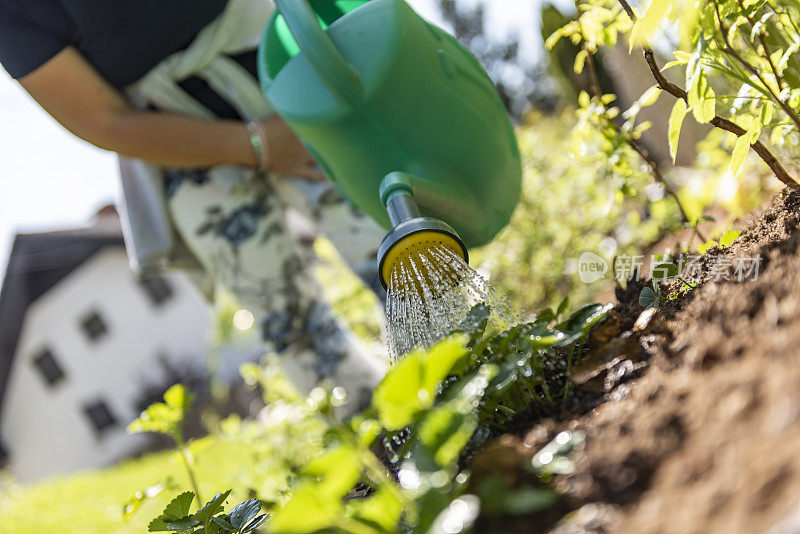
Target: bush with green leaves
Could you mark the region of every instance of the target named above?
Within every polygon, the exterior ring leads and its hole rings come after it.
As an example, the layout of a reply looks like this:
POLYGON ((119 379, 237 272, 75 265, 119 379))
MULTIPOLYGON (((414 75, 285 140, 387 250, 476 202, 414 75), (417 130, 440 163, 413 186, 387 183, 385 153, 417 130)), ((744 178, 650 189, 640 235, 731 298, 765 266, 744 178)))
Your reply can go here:
POLYGON ((537 310, 547 306, 555 306, 567 296, 571 302, 593 302, 613 287, 610 278, 591 284, 582 283, 573 269, 579 257, 585 250, 602 255, 610 262, 614 254, 635 254, 664 235, 682 227, 680 213, 672 199, 657 191, 651 191, 652 179, 632 149, 623 147, 624 157, 608 157, 612 143, 592 126, 582 124, 589 118, 576 117, 575 110, 567 109, 556 115, 529 114, 517 133, 523 160, 524 175, 521 200, 508 226, 489 244, 471 252, 472 264, 491 277, 491 281, 509 298, 513 306, 520 310, 537 310))
MULTIPOLYGON (((698 123, 710 125, 729 134, 729 169, 735 177, 751 147, 782 183, 797 188, 798 184, 775 153, 784 146, 796 147, 800 139, 800 59, 797 54, 800 40, 800 3, 771 0, 716 0, 705 2, 682 0, 653 0, 639 13, 625 0, 578 0, 578 18, 558 30, 547 40, 550 47, 563 37, 584 45, 575 63, 576 71, 593 62, 592 56, 601 48, 616 45, 619 35, 626 35, 631 49, 641 47, 644 61, 653 75, 654 86, 622 116, 626 119, 621 129, 635 139, 639 126, 634 126, 636 115, 641 108, 653 103, 663 91, 676 99, 669 118, 668 141, 674 159, 683 120, 689 112, 698 123), (674 41, 673 59, 662 66, 650 43, 659 40, 674 41), (683 82, 669 79, 664 71, 676 67, 684 68, 683 82)), ((603 99, 603 94, 595 94, 594 98, 603 99)))

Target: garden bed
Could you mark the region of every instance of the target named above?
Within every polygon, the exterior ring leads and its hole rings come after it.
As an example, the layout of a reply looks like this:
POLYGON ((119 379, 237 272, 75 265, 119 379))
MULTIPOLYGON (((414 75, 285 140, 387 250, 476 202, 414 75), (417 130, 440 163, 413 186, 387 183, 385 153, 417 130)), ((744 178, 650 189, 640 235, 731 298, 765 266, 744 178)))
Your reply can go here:
MULTIPOLYGON (((705 268, 699 286, 657 309, 642 312, 638 295, 644 284, 632 283, 617 291, 618 311, 594 334, 592 350, 571 374, 577 388, 572 403, 557 417, 532 421, 531 430, 501 437, 475 458, 474 477, 480 478, 483 464, 502 474, 512 486, 529 476, 530 458, 562 430, 580 430, 586 433, 585 445, 573 453, 573 473, 555 476, 550 484, 562 497, 560 505, 535 517, 486 521, 482 531, 627 532, 764 532, 795 517, 791 533, 800 527, 800 384, 800 192, 786 190, 740 224, 742 234, 730 247, 711 247, 701 261, 705 268), (761 257, 757 280, 727 280, 710 266, 730 263, 728 275, 732 277, 736 257, 761 257)), ((663 285, 666 294, 679 288, 679 281, 663 285)))

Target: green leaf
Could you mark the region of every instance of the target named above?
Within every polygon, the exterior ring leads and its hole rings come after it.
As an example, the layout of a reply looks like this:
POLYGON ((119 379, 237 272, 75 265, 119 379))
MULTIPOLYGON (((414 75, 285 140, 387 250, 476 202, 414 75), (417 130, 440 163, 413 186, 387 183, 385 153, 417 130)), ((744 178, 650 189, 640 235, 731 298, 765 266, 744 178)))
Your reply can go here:
POLYGON ((192 517, 203 523, 209 520, 210 518, 223 510, 223 504, 231 492, 233 490, 226 490, 228 491, 218 493, 208 502, 199 509, 192 517))
POLYGON ((569 318, 555 326, 556 330, 569 334, 578 333, 585 333, 595 325, 604 320, 608 313, 614 306, 611 304, 604 305, 595 303, 583 306, 571 314, 569 318))
POLYGON ((206 529, 205 525, 199 528, 192 533, 194 534, 219 534, 226 531, 220 529, 220 527, 212 521, 208 524, 208 528, 206 529))
POLYGON ((557 319, 557 315, 550 307, 545 308, 538 313, 535 319, 534 323, 539 324, 549 324, 557 319))
POLYGON ((186 412, 191 404, 193 396, 188 392, 183 384, 175 384, 164 393, 164 399, 166 404, 174 409, 186 412))
POLYGON ((708 83, 707 75, 704 69, 699 68, 696 73, 692 78, 690 87, 687 93, 688 103, 696 120, 702 124, 710 122, 715 116, 715 93, 708 83))
POLYGON ((733 149, 729 166, 729 170, 734 177, 738 176, 742 164, 750 148, 750 143, 749 136, 745 134, 737 139, 733 149))
POLYGON ((230 523, 237 531, 241 531, 247 524, 257 516, 261 509, 262 505, 258 499, 250 499, 241 502, 231 509, 231 511, 227 514, 227 518, 230 523))
POLYGON ((646 107, 654 104, 658 99, 662 91, 658 86, 654 85, 647 90, 638 100, 639 105, 642 107, 646 107))
POLYGON ((201 525, 201 523, 191 517, 185 517, 173 520, 165 520, 163 516, 161 516, 151 521, 148 526, 148 532, 180 532, 193 530, 196 527, 201 525))
POLYGON ((276 534, 307 534, 336 526, 341 512, 341 501, 328 499, 320 494, 317 487, 313 483, 301 487, 294 492, 289 500, 279 509, 275 511, 270 521, 270 532, 276 534))
POLYGON ((722 236, 719 241, 719 244, 724 247, 730 246, 740 235, 742 231, 736 231, 729 228, 722 236))
POLYGON ((157 517, 150 522, 148 526, 148 532, 166 532, 170 531, 170 529, 166 522, 161 517, 157 517))
POLYGON ((343 444, 327 451, 322 455, 310 461, 303 469, 303 474, 318 478, 317 487, 320 494, 324 494, 328 499, 337 500, 347 494, 356 484, 361 476, 361 464, 357 450, 350 446, 343 444))
POLYGON ((463 449, 467 445, 477 426, 477 416, 473 413, 464 413, 458 408, 463 404, 457 399, 436 407, 427 415, 420 425, 419 430, 420 441, 431 453, 436 463, 441 467, 453 466, 458 459, 463 449))
POLYGON ((178 429, 191 405, 192 397, 181 384, 175 384, 164 395, 165 402, 156 402, 147 407, 127 428, 128 433, 151 432, 173 435, 178 429))
POLYGON ((800 46, 800 41, 796 41, 790 45, 785 52, 778 62, 776 66, 776 70, 780 73, 782 73, 788 62, 790 57, 797 51, 800 46))
POLYGON ((227 514, 222 514, 212 518, 211 521, 215 524, 222 530, 226 532, 235 532, 236 528, 227 520, 227 514))
POLYGON ((658 298, 653 289, 649 287, 646 287, 641 290, 639 297, 639 305, 646 309, 658 306, 658 298))
POLYGON ((557 316, 561 316, 562 314, 566 312, 569 307, 569 297, 565 297, 561 302, 558 307, 556 312, 557 316))
POLYGON ((717 246, 718 245, 717 241, 712 240, 697 246, 699 247, 698 248, 698 253, 701 254, 705 254, 709 248, 713 246, 717 246))
POLYGON ((534 336, 531 341, 531 348, 536 351, 545 346, 552 345, 556 347, 562 347, 569 346, 586 336, 593 327, 606 319, 609 311, 613 308, 612 304, 603 305, 595 303, 583 306, 577 310, 566 320, 556 325, 555 330, 566 335, 542 337, 534 336))
POLYGON ((166 521, 181 519, 189 515, 190 506, 195 496, 193 492, 187 491, 177 496, 166 506, 161 515, 166 521))
POLYGON ((456 335, 437 343, 428 351, 416 350, 408 355, 390 370, 375 390, 373 397, 373 405, 377 411, 381 422, 386 430, 398 430, 408 425, 419 412, 432 406, 437 389, 442 381, 448 376, 456 365, 464 360, 467 353, 465 346, 467 339, 465 335, 456 335))
POLYGON ((380 485, 373 496, 364 499, 351 501, 350 508, 354 516, 371 524, 378 526, 385 532, 396 532, 403 512, 403 503, 398 499, 397 495, 384 485, 380 485))
POLYGON ((764 102, 759 111, 759 121, 762 126, 766 126, 770 124, 772 120, 774 113, 774 107, 772 102, 764 102))
POLYGON ((201 525, 201 523, 191 517, 185 517, 175 521, 167 522, 167 527, 169 531, 174 531, 180 532, 191 531, 196 527, 201 525))
POLYGON ((552 490, 536 488, 531 486, 515 487, 509 487, 508 483, 502 476, 493 475, 478 486, 478 495, 481 499, 481 513, 491 517, 529 514, 536 511, 548 508, 557 501, 557 495, 552 490))
POLYGON ((673 107, 669 118, 668 135, 670 152, 674 164, 676 158, 679 138, 683 121, 686 114, 687 108, 686 102, 682 99, 678 99, 673 107))
POLYGON ((674 54, 676 59, 670 61, 660 68, 663 71, 670 68, 674 66, 683 65, 687 64, 691 55, 685 52, 681 51, 675 51, 674 54))
POLYGON ((254 530, 262 524, 269 518, 269 514, 262 514, 256 517, 241 530, 242 534, 246 534, 254 530))
POLYGON ((677 265, 673 263, 669 262, 664 262, 656 265, 652 268, 653 274, 653 280, 661 280, 674 277, 679 274, 679 270, 677 265))
POLYGON ((630 39, 630 43, 631 49, 635 46, 646 44, 649 39, 658 31, 669 9, 671 2, 664 0, 652 0, 643 16, 639 18, 632 28, 630 39))

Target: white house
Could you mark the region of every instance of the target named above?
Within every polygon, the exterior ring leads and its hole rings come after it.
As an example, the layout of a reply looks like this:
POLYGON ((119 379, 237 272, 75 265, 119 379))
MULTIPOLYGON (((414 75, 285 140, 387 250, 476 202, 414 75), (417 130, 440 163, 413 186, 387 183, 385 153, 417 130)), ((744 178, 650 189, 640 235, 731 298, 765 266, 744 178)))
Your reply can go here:
POLYGON ((211 316, 210 309, 193 285, 179 274, 141 280, 130 270, 118 225, 117 219, 87 229, 18 235, 13 246, 0 299, 0 459, 18 480, 29 481, 47 476, 110 464, 144 447, 147 436, 126 434, 125 426, 138 415, 143 383, 158 383, 163 370, 162 358, 180 366, 187 362, 202 367, 207 347, 207 330, 211 316))

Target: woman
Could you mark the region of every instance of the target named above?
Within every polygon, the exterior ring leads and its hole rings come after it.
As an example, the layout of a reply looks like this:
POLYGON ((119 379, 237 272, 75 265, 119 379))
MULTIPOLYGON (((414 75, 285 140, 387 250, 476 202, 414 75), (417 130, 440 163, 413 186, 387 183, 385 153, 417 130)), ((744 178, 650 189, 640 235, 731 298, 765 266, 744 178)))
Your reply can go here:
POLYGON ((141 271, 168 263, 196 274, 200 270, 231 292, 258 317, 264 339, 282 356, 292 378, 306 391, 323 377, 348 388, 357 398, 367 395, 382 373, 382 365, 363 354, 337 324, 321 298, 293 226, 287 223, 287 211, 297 211, 313 221, 335 244, 347 262, 362 276, 373 275, 375 250, 383 233, 377 225, 350 207, 327 181, 293 133, 271 110, 255 81, 257 41, 273 7, 265 0, 0 0, 0 62, 42 107, 70 132, 94 145, 120 154, 129 251, 141 271))

